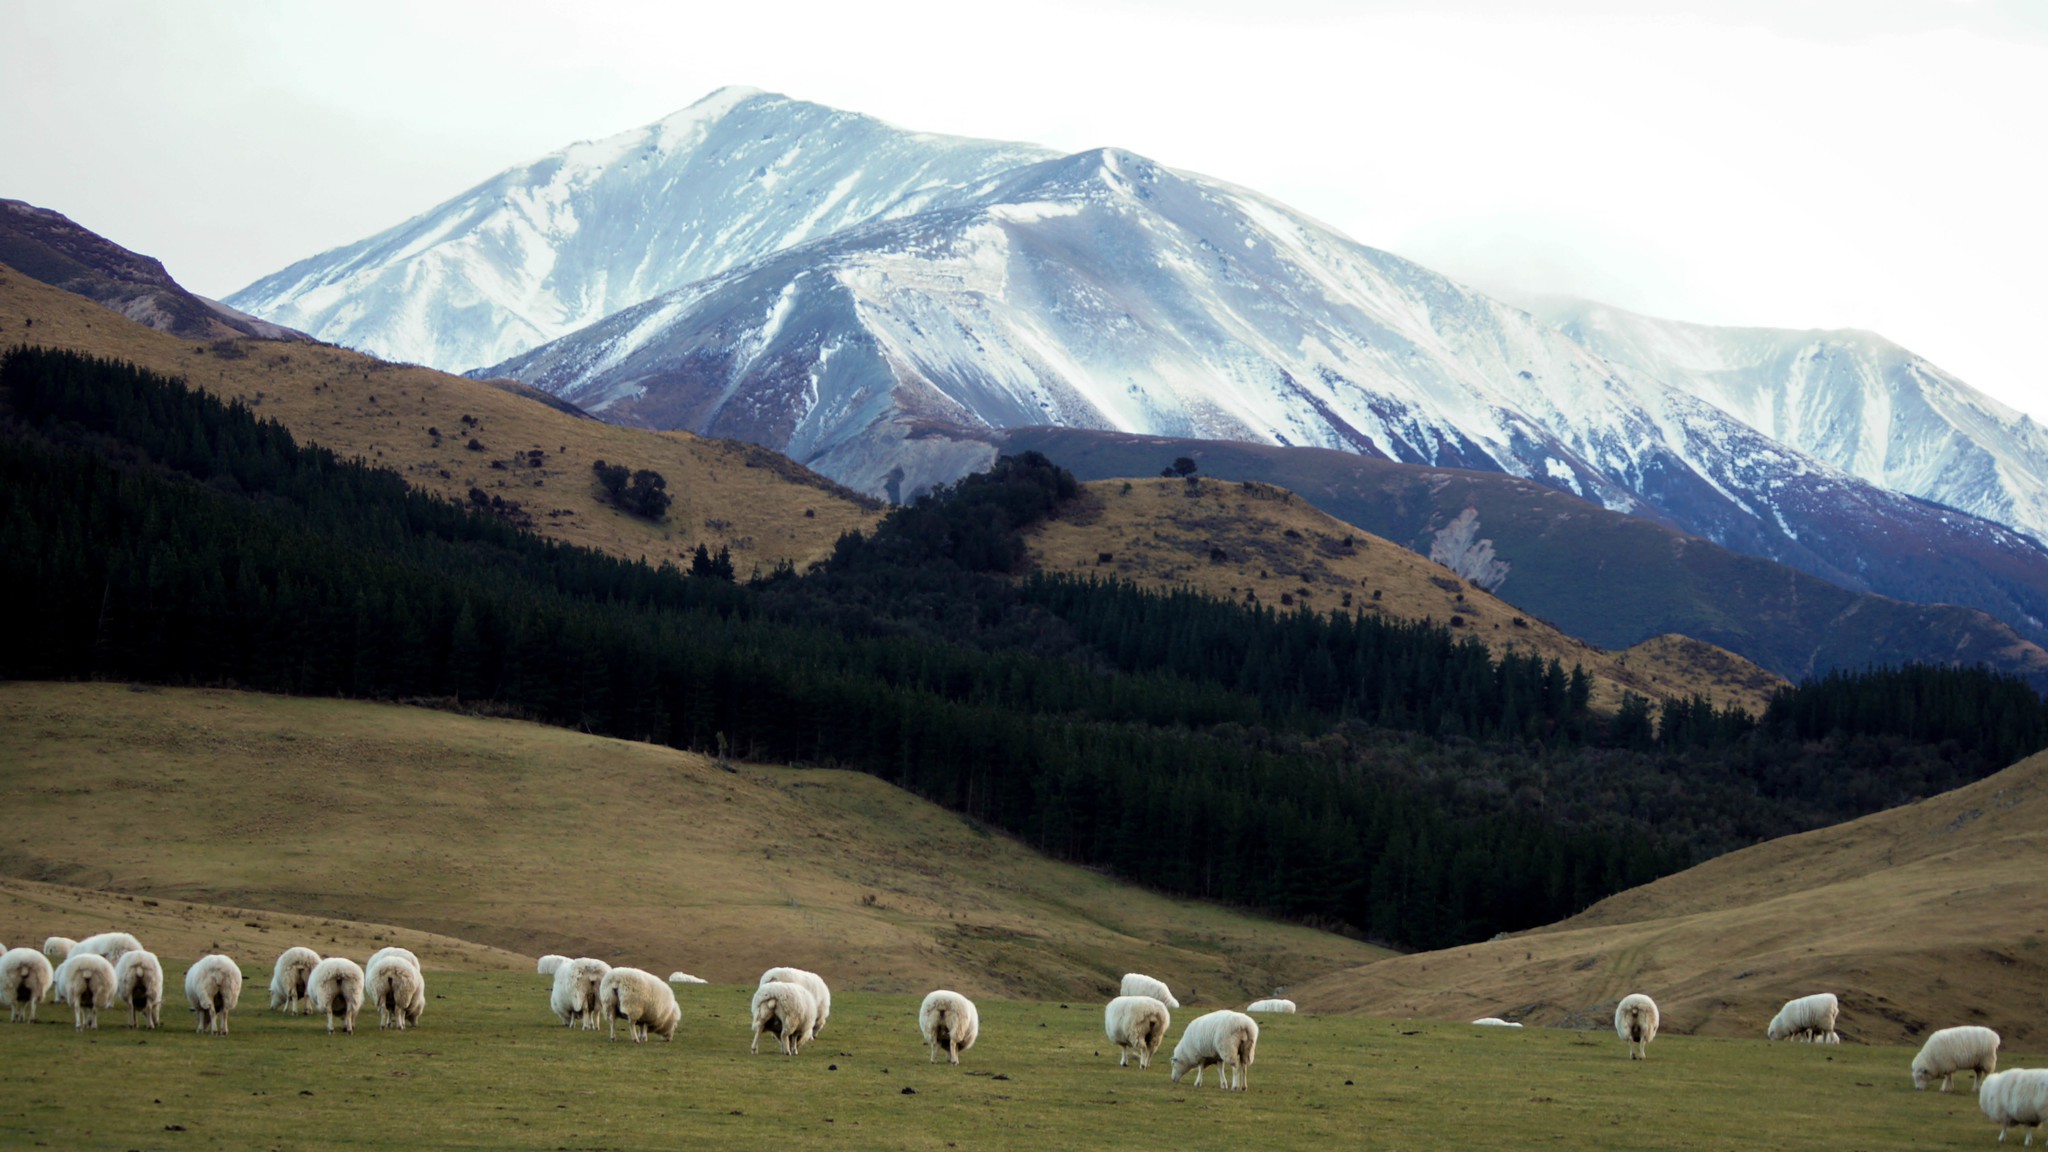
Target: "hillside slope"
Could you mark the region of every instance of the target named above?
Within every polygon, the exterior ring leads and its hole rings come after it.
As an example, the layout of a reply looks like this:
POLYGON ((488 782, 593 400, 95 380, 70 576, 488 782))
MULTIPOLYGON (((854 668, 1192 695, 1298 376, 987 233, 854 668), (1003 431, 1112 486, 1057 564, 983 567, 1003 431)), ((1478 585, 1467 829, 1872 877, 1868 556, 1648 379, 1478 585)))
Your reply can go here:
POLYGON ((0 786, 12 797, 0 875, 309 916, 380 921, 530 954, 551 951, 597 955, 616 963, 680 967, 717 982, 744 982, 774 963, 832 970, 845 988, 902 992, 946 984, 971 994, 1096 997, 1132 968, 1169 980, 1192 1003, 1226 1002, 1381 957, 1384 951, 1338 936, 1154 895, 1042 857, 862 773, 715 763, 689 753, 518 722, 482 720, 413 708, 199 690, 130 691, 118 685, 0 684, 0 786))
POLYGON ((1502 1014, 1534 1023, 1605 1027, 1618 997, 1639 990, 1657 999, 1668 1031, 1757 1037, 1785 999, 1827 989, 1841 996, 1844 1038, 1877 1043, 1909 1043, 1934 1028, 1971 1023, 1993 1026, 2011 1043, 2037 1038, 2048 1025, 2048 894, 2038 880, 2048 866, 2048 754, 2043 752, 1970 786, 1844 824, 1759 844, 1610 898, 1557 925, 1468 947, 1413 955, 1314 980, 1294 993, 1306 1009, 1453 1019, 1502 1014))

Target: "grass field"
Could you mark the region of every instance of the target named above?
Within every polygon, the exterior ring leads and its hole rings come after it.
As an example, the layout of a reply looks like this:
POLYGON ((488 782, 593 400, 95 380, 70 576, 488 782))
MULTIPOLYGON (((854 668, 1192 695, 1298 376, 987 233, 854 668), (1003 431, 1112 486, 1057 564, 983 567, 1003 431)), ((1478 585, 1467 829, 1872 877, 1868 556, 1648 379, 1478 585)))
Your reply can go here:
MULTIPOLYGON (((981 1000, 982 1038, 957 1069, 930 1065, 915 1028, 914 995, 836 993, 830 1027, 801 1057, 749 1056, 745 985, 678 988, 684 1018, 673 1043, 632 1044, 558 1026, 546 1008, 546 979, 531 974, 430 973, 428 1010, 418 1030, 379 1033, 372 1011, 356 1036, 326 1036, 323 1021, 263 1011, 262 975, 253 970, 228 1038, 196 1036, 181 996, 167 1003, 164 1031, 135 1033, 105 1018, 98 1033, 74 1033, 67 1009, 46 1004, 41 1024, 0 1027, 0 1061, 11 1087, 0 1113, 0 1146, 81 1149, 624 1149, 665 1148, 1092 1149, 1134 1147, 1201 1149, 1862 1149, 1984 1148, 1995 1140, 1971 1095, 1912 1091, 1909 1050, 1660 1036, 1647 1062, 1630 1062, 1611 1031, 1511 1030, 1340 1016, 1265 1017, 1248 1093, 1170 1084, 1165 1050, 1149 1072, 1119 1068, 1101 1033, 1100 1004, 981 1000)), ((2001 1066, 2037 1064, 2040 1058, 2008 1051, 2001 1066)), ((1173 1040, 1192 1014, 1177 1012, 1173 1040)))

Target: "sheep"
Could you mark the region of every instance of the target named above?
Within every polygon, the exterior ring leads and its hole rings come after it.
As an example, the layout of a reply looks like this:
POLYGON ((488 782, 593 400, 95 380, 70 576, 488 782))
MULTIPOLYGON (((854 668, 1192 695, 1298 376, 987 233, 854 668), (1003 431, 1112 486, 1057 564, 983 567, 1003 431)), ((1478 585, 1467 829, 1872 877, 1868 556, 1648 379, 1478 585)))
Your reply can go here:
POLYGON ((1965 1070, 1974 1071, 1975 1086, 1981 1088, 1983 1078, 1995 1072, 2000 1037, 1994 1030, 1980 1026, 1960 1026, 1938 1030, 1929 1036, 1912 1062, 1911 1068, 1915 1090, 1923 1090, 1930 1081, 1940 1078, 1942 1092, 1951 1092, 1954 1073, 1965 1070))
POLYGON ((597 1027, 599 1010, 598 993, 601 980, 612 968, 606 961, 585 957, 568 961, 557 968, 554 974, 550 1006, 566 1028, 580 1023, 586 1031, 597 1027))
POLYGON ((1833 993, 1819 993, 1787 1001, 1767 1027, 1767 1038, 1773 1041, 1789 1039, 1816 1042, 1839 1043, 1839 1034, 1834 1030, 1839 1011, 1839 1001, 1833 993))
POLYGON ((1281 998, 1266 998, 1251 1003, 1243 1011, 1248 1012, 1261 1012, 1285 1014, 1294 1014, 1298 1012, 1297 1005, 1292 1000, 1281 998))
POLYGON ((188 969, 185 979, 185 989, 189 1004, 198 1017, 196 1032, 228 1035, 228 1016, 237 1005, 242 985, 242 973, 231 958, 221 954, 203 956, 188 969))
POLYGON ((562 964, 567 963, 570 958, 557 954, 548 954, 538 958, 536 971, 541 975, 552 976, 562 964))
POLYGON ((67 958, 70 950, 77 942, 69 938, 58 936, 53 936, 46 938, 41 949, 45 956, 52 960, 61 961, 67 958))
POLYGON ((123 932, 109 932, 95 935, 78 942, 67 952, 67 957, 86 953, 98 955, 112 963, 116 963, 127 952, 144 950, 135 936, 123 932))
POLYGON ((61 1004, 67 1003, 66 994, 66 980, 69 962, 68 957, 56 965, 48 995, 55 1002, 61 1004))
POLYGON ((278 956, 269 988, 270 1008, 292 1014, 310 1010, 308 999, 308 981, 311 971, 323 960, 318 953, 307 947, 295 946, 287 949, 278 956))
POLYGON ((677 971, 671 973, 667 979, 669 983, 686 984, 707 984, 706 980, 684 972, 677 971))
POLYGON ((356 1017, 364 1001, 365 977, 362 969, 346 957, 334 956, 322 960, 310 973, 307 980, 308 996, 312 1010, 326 1014, 328 1034, 333 1034, 338 1017, 345 1033, 353 1034, 356 1017))
POLYGON ((608 1025, 610 1039, 616 1040, 616 1024, 622 1019, 628 1023, 631 1039, 644 1044, 650 1032, 660 1033, 665 1041, 672 1041, 680 1019, 680 1009, 673 992, 667 984, 646 971, 629 967, 614 967, 601 979, 598 994, 600 1009, 608 1025))
POLYGON ((1122 978, 1119 996, 1148 996, 1157 1000, 1170 1009, 1177 1009, 1182 1006, 1174 997, 1166 984, 1152 977, 1138 973, 1127 973, 1122 978))
POLYGON ((1204 1069, 1210 1065, 1220 1065, 1219 1085, 1225 1089, 1246 1090, 1248 1086, 1248 1068, 1253 1061, 1259 1029, 1256 1021, 1246 1014, 1229 1010, 1217 1010, 1198 1018, 1186 1027, 1171 1059, 1171 1080, 1177 1084, 1190 1068, 1196 1072, 1195 1086, 1200 1087, 1204 1069))
POLYGON ((1637 993, 1624 997, 1617 1006, 1614 1019, 1616 1033, 1627 1042, 1631 1059, 1647 1059, 1647 1046, 1655 1038, 1660 1020, 1659 1011, 1654 1001, 1648 995, 1637 993))
POLYGON ((114 966, 114 998, 128 1006, 128 1028, 138 1028, 138 1019, 154 1031, 160 1024, 164 975, 158 957, 145 950, 125 952, 114 966))
POLYGON ((1117 996, 1106 1005, 1104 1029, 1107 1040, 1120 1048, 1119 1067, 1128 1066, 1129 1057, 1135 1052, 1140 1070, 1148 1070, 1150 1059, 1162 1043, 1171 1025, 1171 1014, 1163 1003, 1151 996, 1117 996))
POLYGON ((54 982, 54 975, 47 957, 32 949, 20 946, 0 956, 0 986, 10 1007, 10 1021, 24 1020, 33 1024, 38 1005, 54 982))
POLYGON ((758 984, 763 985, 778 981, 796 984, 806 989, 812 996, 815 1014, 809 1034, 805 1038, 806 1042, 821 1035, 831 1011, 831 992, 825 981, 815 973, 800 969, 783 967, 769 969, 763 973, 758 984))
POLYGON ((817 1001, 808 988, 800 984, 786 981, 770 981, 760 985, 751 999, 753 1036, 750 1052, 757 1054, 760 1035, 766 1032, 779 1038, 781 1051, 787 1055, 798 1055, 803 1044, 816 1034, 817 1001))
POLYGON ((2000 1143, 2004 1140, 2007 1127, 2017 1125, 2028 1129, 2026 1144, 2031 1147, 2033 1132, 2048 1118, 2048 1069, 2014 1069, 1985 1076, 1981 1081, 1978 1093, 1980 1106, 1988 1118, 2000 1123, 2000 1143))
POLYGON ((947 990, 937 990, 928 994, 922 1002, 918 1014, 919 1030, 930 1050, 929 1063, 935 1063, 942 1049, 946 1054, 950 1065, 959 1065, 959 1053, 972 1047, 978 1037, 978 1011, 973 1003, 963 995, 947 990))
POLYGON ((1524 1026, 1518 1022, 1512 1022, 1496 1017, 1486 1017, 1472 1021, 1472 1025, 1520 1028, 1524 1026))
POLYGON ((114 992, 114 966, 98 955, 86 953, 68 959, 64 965, 65 999, 74 1009, 74 1030, 82 1031, 88 1027, 97 1030, 97 1012, 112 1003, 114 992))
POLYGON ((379 954, 364 970, 365 999, 377 1005, 380 1019, 380 1029, 395 1028, 402 1030, 416 1024, 424 1008, 424 976, 416 965, 406 960, 403 950, 387 950, 379 954))
POLYGON ((417 955, 405 948, 393 945, 382 948, 373 953, 363 966, 366 973, 383 958, 394 955, 402 957, 406 960, 416 969, 423 970, 417 955))

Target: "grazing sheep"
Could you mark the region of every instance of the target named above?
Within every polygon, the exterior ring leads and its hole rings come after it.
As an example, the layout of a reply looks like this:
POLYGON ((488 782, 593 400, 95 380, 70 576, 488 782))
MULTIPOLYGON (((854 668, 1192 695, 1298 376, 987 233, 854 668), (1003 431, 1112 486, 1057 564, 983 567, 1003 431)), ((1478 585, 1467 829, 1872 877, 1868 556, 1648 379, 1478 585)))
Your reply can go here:
POLYGON ((50 960, 61 961, 68 957, 71 948, 75 946, 76 942, 69 938, 58 936, 52 936, 45 939, 41 950, 50 960))
POLYGON ((1994 1030, 1980 1026, 1960 1026, 1938 1030, 1929 1036, 1911 1066, 1915 1090, 1923 1090, 1930 1081, 1940 1078, 1942 1092, 1952 1091, 1952 1077, 1959 1071, 1970 1070, 1974 1073, 1975 1086, 1980 1087, 1983 1079, 1996 1071, 1996 1061, 2000 1038, 1994 1030))
POLYGON ((1298 1012, 1297 1005, 1292 1000, 1281 998, 1269 998, 1256 1001, 1246 1007, 1245 1012, 1261 1012, 1285 1014, 1294 1014, 1298 1012))
POLYGON ((1630 1059, 1647 1059, 1647 1047, 1657 1033, 1660 1017, 1656 1004, 1649 996, 1638 993, 1625 996, 1617 1006, 1614 1020, 1616 1033, 1628 1043, 1630 1059))
POLYGON ((1148 996, 1157 1000, 1170 1009, 1177 1009, 1182 1007, 1165 983, 1146 975, 1138 973, 1127 973, 1122 978, 1119 995, 1124 996, 1148 996))
POLYGON ((74 944, 67 955, 91 954, 98 955, 112 963, 117 963, 121 956, 128 952, 144 950, 134 935, 123 932, 108 932, 89 937, 74 944))
POLYGON ((636 1042, 645 1042, 650 1032, 657 1032, 671 1042, 680 1020, 680 1008, 673 993, 665 983, 644 970, 628 967, 611 968, 601 980, 598 993, 600 1009, 608 1025, 610 1038, 616 1040, 616 1025, 621 1019, 628 1023, 630 1036, 636 1042))
POLYGON ((23 1020, 33 1023, 38 1005, 54 982, 54 974, 47 958, 35 950, 23 947, 9 950, 0 957, 0 984, 10 1009, 10 1021, 23 1020))
POLYGON ((566 1028, 580 1023, 586 1031, 597 1027, 599 1010, 598 991, 603 977, 612 970, 606 961, 586 957, 571 960, 559 966, 554 974, 550 1006, 566 1028))
POLYGON ((186 973, 185 989, 189 1004, 198 1017, 196 1030, 202 1033, 229 1034, 228 1016, 237 1005, 242 985, 242 973, 231 958, 221 954, 213 954, 199 958, 186 973))
POLYGON ((373 953, 363 965, 366 974, 372 966, 388 956, 400 956, 409 962, 414 968, 423 970, 417 955, 405 948, 393 945, 382 948, 373 953))
POLYGON ((764 1032, 779 1037, 781 1052, 795 1056, 816 1032, 817 1001, 809 989, 800 984, 786 981, 770 981, 759 986, 751 999, 753 1038, 749 1051, 757 1054, 760 1035, 764 1032))
POLYGON ((66 958, 57 964, 48 994, 53 1001, 60 1004, 66 1003, 66 976, 70 960, 66 958))
POLYGON ((1767 1038, 1773 1041, 1790 1039, 1814 1042, 1840 1043, 1835 1027, 1839 1012, 1839 1001, 1833 993, 1820 993, 1787 1001, 1767 1027, 1767 1038))
POLYGON ((147 950, 125 952, 114 967, 114 999, 128 1006, 128 1027, 138 1028, 138 1018, 154 1031, 160 1024, 164 974, 158 958, 147 950))
POLYGON ((97 1029, 97 1012, 111 1004, 114 996, 114 966, 98 955, 88 953, 68 958, 63 968, 65 999, 73 1008, 75 1030, 97 1029))
POLYGON ((310 1010, 308 987, 309 976, 322 959, 314 950, 301 946, 295 946, 287 949, 278 956, 269 988, 270 1008, 292 1014, 310 1010))
POLYGON ((1171 1025, 1171 1014, 1163 1003, 1151 996, 1117 996, 1106 1005, 1104 1030, 1107 1039, 1120 1048, 1119 1067, 1127 1066, 1129 1057, 1135 1052, 1140 1070, 1148 1069, 1150 1059, 1162 1043, 1171 1025))
POLYGON ((825 981, 815 973, 795 968, 779 967, 770 969, 763 973, 758 983, 762 985, 777 981, 794 983, 806 989, 812 996, 815 1014, 811 1030, 804 1040, 814 1039, 822 1033, 831 1011, 831 992, 825 981))
POLYGON ((2027 1129, 2026 1145, 2031 1147, 2033 1132, 2048 1118, 2048 1069, 2014 1069, 1985 1076, 1980 1083, 1978 1094, 1981 1108, 1988 1117, 2000 1124, 2000 1143, 2004 1140, 2007 1127, 2017 1125, 2027 1129))
POLYGON ((365 998, 378 1007, 381 1029, 394 1028, 402 1030, 417 1023, 424 1008, 424 980, 420 969, 401 954, 402 950, 388 950, 376 956, 364 970, 365 998))
POLYGON ((1190 1068, 1196 1072, 1195 1086, 1199 1088, 1206 1066, 1220 1065, 1219 1085, 1225 1089, 1246 1090, 1248 1086, 1248 1068, 1253 1061, 1259 1030, 1256 1021, 1246 1014, 1229 1010, 1218 1010, 1198 1018, 1186 1027, 1171 1057, 1172 1081, 1178 1083, 1190 1068))
POLYGON ((352 1035, 357 1015, 364 1001, 365 991, 365 978, 363 970, 347 957, 333 956, 322 960, 309 974, 307 984, 312 1010, 326 1014, 328 1034, 333 1034, 338 1017, 345 1032, 352 1035))
POLYGON ((677 971, 671 973, 667 979, 669 983, 688 984, 707 984, 706 980, 684 972, 677 971))
POLYGON ((972 1047, 978 1037, 978 1012, 974 1004, 963 995, 947 990, 937 990, 928 994, 921 1003, 918 1015, 919 1030, 930 1049, 929 1063, 935 1063, 942 1049, 947 1055, 950 1065, 959 1065, 959 1053, 972 1047))
POLYGON ((1523 1027, 1522 1023, 1508 1021, 1497 1017, 1487 1017, 1472 1021, 1472 1025, 1493 1026, 1519 1028, 1523 1027))
POLYGON ((552 976, 559 968, 563 964, 568 962, 569 958, 558 954, 550 954, 539 957, 537 964, 537 974, 552 976))

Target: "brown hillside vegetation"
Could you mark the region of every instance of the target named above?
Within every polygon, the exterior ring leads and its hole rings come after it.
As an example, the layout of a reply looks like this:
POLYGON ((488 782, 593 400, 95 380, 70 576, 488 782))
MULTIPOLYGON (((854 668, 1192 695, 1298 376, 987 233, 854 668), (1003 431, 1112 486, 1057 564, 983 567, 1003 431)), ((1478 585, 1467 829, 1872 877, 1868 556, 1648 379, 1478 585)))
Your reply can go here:
POLYGON ((1607 653, 1561 632, 1423 556, 1333 518, 1286 490, 1262 483, 1147 478, 1090 482, 1082 508, 1029 530, 1030 564, 1043 570, 1123 578, 1156 588, 1186 587, 1208 595, 1287 611, 1298 606, 1324 611, 1361 611, 1449 625, 1486 643, 1496 654, 1533 651, 1570 669, 1581 664, 1595 677, 1594 707, 1611 712, 1626 690, 1654 699, 1699 693, 1758 712, 1782 680, 1730 652, 1686 637, 1658 637, 1620 654, 1607 653))
POLYGON ((631 559, 685 561, 698 544, 730 548, 740 578, 788 559, 800 567, 827 555, 843 531, 869 528, 881 515, 880 505, 753 444, 615 426, 559 410, 510 389, 417 366, 393 364, 331 345, 245 339, 200 343, 156 331, 78 295, 56 289, 0 264, 0 348, 25 342, 123 360, 251 404, 257 416, 277 419, 298 439, 395 469, 414 486, 460 501, 474 488, 519 505, 522 522, 551 537, 631 559), (590 469, 596 459, 662 473, 675 505, 658 525, 621 512, 600 500, 590 469))
POLYGON ((699 755, 526 723, 477 719, 419 708, 205 690, 132 690, 115 684, 0 684, 0 788, 10 797, 0 874, 126 894, 268 910, 271 915, 390 923, 526 954, 567 952, 737 984, 778 963, 831 971, 845 988, 905 993, 947 985, 972 995, 1094 997, 1134 968, 1168 979, 1192 1003, 1231 1002, 1387 954, 1343 937, 1138 891, 1080 867, 1058 864, 862 773, 735 764, 730 771, 699 755))
POLYGON ((1639 990, 1656 998, 1669 1031, 1757 1037, 1785 999, 1830 990, 1842 998, 1844 1038, 1879 1043, 1914 1042, 1931 1029, 1960 1024, 1987 1024, 2012 1042, 2038 1042, 2048 1022, 2048 851, 2048 753, 2040 753, 1973 785, 1852 822, 1759 844, 1610 898, 1557 925, 1469 947, 1408 956, 1321 978, 1295 990, 1304 1009, 1446 1019, 1504 1015, 1541 1025, 1572 1019, 1605 1027, 1618 997, 1639 990))

